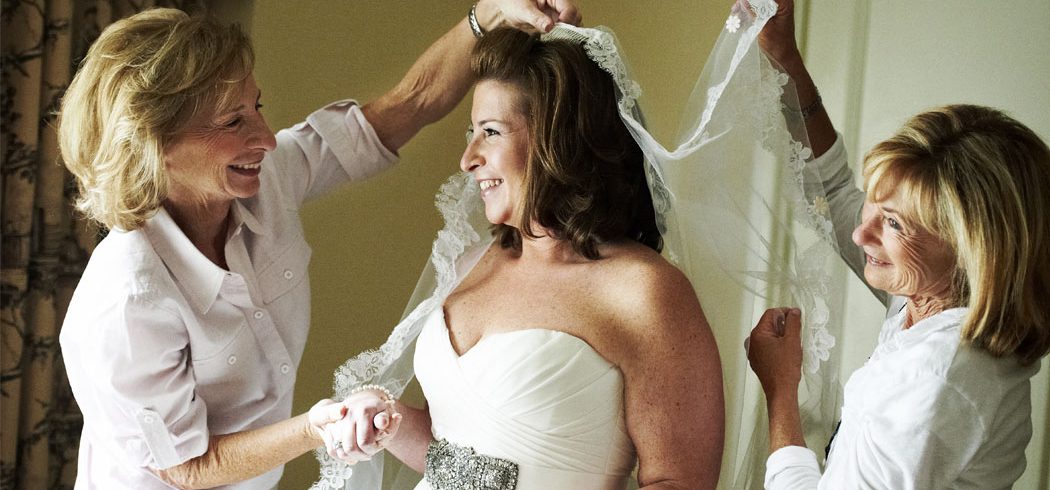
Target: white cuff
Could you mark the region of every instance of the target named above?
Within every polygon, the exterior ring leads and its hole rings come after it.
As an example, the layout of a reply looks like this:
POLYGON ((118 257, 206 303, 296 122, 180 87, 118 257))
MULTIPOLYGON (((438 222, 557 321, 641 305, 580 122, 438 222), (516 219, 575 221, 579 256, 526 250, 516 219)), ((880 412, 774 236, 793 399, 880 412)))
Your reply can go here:
POLYGON ((809 448, 798 446, 786 446, 772 453, 767 460, 764 484, 766 489, 789 488, 793 489, 804 488, 816 488, 820 478, 820 470, 815 454, 809 448))
POLYGON ((377 174, 393 165, 398 160, 398 156, 383 145, 371 124, 365 117, 356 101, 348 99, 331 103, 309 115, 306 121, 323 139, 330 148, 352 181, 362 180, 377 174))
POLYGON ((808 166, 817 170, 820 180, 826 182, 832 178, 841 168, 848 165, 847 154, 841 134, 836 132, 836 139, 832 146, 824 153, 807 164, 808 166))

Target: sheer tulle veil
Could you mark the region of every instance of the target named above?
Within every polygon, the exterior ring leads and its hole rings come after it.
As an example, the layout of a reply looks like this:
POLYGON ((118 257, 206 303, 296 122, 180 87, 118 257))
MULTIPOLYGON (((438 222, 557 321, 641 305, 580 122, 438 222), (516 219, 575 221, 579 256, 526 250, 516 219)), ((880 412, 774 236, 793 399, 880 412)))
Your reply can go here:
MULTIPOLYGON (((800 398, 809 447, 824 447, 830 437, 840 400, 838 368, 830 353, 842 321, 833 317, 831 306, 842 302, 829 286, 829 268, 836 262, 828 206, 819 178, 806 163, 812 156, 791 81, 761 53, 757 41, 760 30, 777 10, 774 0, 752 0, 735 4, 689 100, 676 145, 670 149, 657 141, 646 129, 638 103, 642 89, 633 80, 612 32, 602 27, 591 29, 561 25, 544 37, 580 41, 591 59, 610 74, 619 88, 619 113, 646 156, 646 171, 665 245, 665 256, 686 273, 695 288, 719 344, 725 378, 727 409, 726 443, 720 488, 761 488, 768 443, 766 419, 760 387, 747 368, 742 344, 761 312, 769 306, 796 305, 803 309, 804 370, 800 398)), ((439 190, 435 203, 446 222, 434 242, 430 259, 403 317, 382 346, 349 359, 335 374, 334 399, 343 399, 356 385, 379 384, 400 395, 413 377, 412 352, 424 320, 463 279, 493 240, 476 184, 468 173, 453 175, 439 190)), ((349 467, 319 451, 321 478, 312 488, 382 489, 383 457, 349 467)))

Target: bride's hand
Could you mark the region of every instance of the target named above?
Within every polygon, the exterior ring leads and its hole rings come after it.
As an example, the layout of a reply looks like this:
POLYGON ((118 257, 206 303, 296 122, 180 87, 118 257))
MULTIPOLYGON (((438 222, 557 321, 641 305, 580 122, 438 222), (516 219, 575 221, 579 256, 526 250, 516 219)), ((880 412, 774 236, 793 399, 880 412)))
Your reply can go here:
POLYGON ((386 397, 384 393, 374 390, 367 390, 350 395, 342 404, 347 408, 345 417, 338 421, 325 427, 324 438, 329 455, 350 464, 355 464, 360 461, 366 461, 383 449, 385 443, 395 436, 403 416, 395 410, 395 401, 386 397))

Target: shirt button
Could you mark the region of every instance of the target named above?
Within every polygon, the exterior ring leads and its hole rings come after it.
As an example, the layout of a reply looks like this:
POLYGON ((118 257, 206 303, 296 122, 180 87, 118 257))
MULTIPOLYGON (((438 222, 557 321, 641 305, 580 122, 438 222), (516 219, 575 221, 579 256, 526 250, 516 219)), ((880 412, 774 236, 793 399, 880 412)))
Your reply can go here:
POLYGON ((152 416, 147 415, 142 418, 143 422, 147 424, 152 424, 154 420, 152 416))
POLYGON ((264 313, 260 310, 259 311, 255 311, 254 315, 253 315, 255 319, 261 319, 264 317, 264 313))
POLYGON ((294 277, 294 273, 290 270, 286 270, 283 272, 283 276, 286 280, 290 280, 294 277))
POLYGON ((288 374, 291 370, 289 365, 287 364, 282 364, 280 368, 281 373, 284 374, 288 374))
POLYGON ((237 358, 235 355, 231 355, 230 357, 229 355, 228 361, 227 361, 229 365, 233 365, 237 362, 237 358))

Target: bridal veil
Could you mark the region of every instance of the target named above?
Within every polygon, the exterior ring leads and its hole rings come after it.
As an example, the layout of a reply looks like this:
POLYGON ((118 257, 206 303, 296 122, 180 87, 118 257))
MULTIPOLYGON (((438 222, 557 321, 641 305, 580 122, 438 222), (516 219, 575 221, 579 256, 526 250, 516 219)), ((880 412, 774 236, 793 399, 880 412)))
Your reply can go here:
MULTIPOLYGON (((666 257, 687 274, 695 289, 720 346, 726 387, 726 442, 720 488, 761 488, 768 447, 766 416, 758 382, 749 372, 742 344, 765 307, 792 305, 802 308, 804 365, 800 401, 808 446, 824 447, 830 437, 840 401, 838 367, 830 353, 842 323, 830 307, 842 303, 830 287, 828 269, 837 260, 827 202, 819 178, 805 163, 812 158, 797 98, 790 80, 760 52, 757 34, 778 9, 773 0, 743 0, 734 5, 687 104, 678 140, 672 149, 661 144, 646 129, 637 100, 643 91, 633 80, 612 31, 602 28, 591 29, 560 25, 544 36, 580 41, 592 60, 612 76, 619 90, 619 114, 646 156, 646 173, 664 240, 666 257)), ((414 343, 428 314, 440 307, 493 241, 476 184, 469 173, 453 175, 441 188, 435 201, 445 223, 434 242, 430 259, 401 320, 381 347, 350 359, 335 372, 334 399, 343 399, 356 385, 380 384, 399 396, 414 376, 412 363, 414 343)), ((382 489, 383 455, 350 467, 318 450, 322 476, 313 489, 382 489)))

